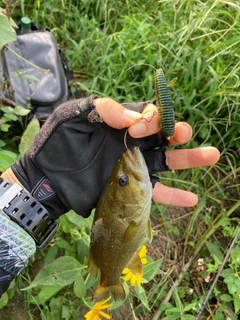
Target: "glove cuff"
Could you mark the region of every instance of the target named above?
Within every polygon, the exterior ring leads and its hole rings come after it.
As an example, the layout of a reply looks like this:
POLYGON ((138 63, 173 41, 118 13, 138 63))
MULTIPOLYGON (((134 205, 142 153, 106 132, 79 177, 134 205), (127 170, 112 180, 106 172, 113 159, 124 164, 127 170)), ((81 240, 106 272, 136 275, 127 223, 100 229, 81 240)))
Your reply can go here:
POLYGON ((70 210, 64 206, 62 202, 57 195, 49 180, 46 177, 43 172, 34 165, 32 161, 27 152, 26 154, 12 165, 11 168, 14 174, 19 181, 28 192, 38 201, 42 204, 51 215, 51 217, 55 220, 61 215, 70 210))

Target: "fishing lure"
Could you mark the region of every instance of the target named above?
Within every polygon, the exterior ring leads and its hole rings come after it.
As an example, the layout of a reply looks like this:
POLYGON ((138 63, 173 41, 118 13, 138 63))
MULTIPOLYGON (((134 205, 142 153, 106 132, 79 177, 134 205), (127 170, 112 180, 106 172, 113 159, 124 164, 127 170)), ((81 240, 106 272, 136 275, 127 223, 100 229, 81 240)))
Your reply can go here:
POLYGON ((168 85, 165 78, 163 70, 161 68, 156 70, 155 79, 155 88, 156 102, 156 106, 158 107, 160 119, 160 126, 163 134, 169 141, 170 137, 174 134, 174 123, 175 125, 174 116, 174 112, 173 105, 170 94, 169 86, 173 84, 174 81, 175 83, 175 79, 168 85))

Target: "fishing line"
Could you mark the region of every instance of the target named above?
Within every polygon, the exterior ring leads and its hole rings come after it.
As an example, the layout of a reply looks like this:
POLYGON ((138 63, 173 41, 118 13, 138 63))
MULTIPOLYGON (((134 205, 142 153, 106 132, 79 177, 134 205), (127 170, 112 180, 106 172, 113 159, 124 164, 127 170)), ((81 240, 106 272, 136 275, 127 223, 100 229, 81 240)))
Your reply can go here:
POLYGON ((126 129, 124 136, 124 142, 125 148, 129 150, 129 148, 128 148, 126 140, 127 138, 128 129, 126 129))
POLYGON ((140 64, 136 64, 122 71, 116 78, 117 79, 125 73, 132 69, 133 68, 137 67, 138 66, 148 66, 154 69, 154 70, 158 69, 153 66, 153 65, 145 63, 138 63, 140 64))

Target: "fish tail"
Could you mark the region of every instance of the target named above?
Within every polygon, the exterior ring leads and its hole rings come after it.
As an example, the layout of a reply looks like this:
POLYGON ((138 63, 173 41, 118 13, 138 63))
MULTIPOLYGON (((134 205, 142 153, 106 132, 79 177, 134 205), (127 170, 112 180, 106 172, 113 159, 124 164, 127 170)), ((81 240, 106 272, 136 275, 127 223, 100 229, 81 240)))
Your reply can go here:
POLYGON ((99 285, 96 290, 93 296, 93 301, 101 301, 106 299, 110 296, 112 296, 113 297, 115 301, 120 300, 124 300, 125 298, 125 292, 123 287, 121 283, 118 283, 118 284, 106 287, 99 285))

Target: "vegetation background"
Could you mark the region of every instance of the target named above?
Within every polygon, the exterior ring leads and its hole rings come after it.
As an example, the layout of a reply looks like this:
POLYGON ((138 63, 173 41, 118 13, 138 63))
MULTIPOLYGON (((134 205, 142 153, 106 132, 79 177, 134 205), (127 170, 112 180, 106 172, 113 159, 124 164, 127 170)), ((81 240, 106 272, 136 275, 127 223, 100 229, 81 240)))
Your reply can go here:
MULTIPOLYGON (((28 16, 41 27, 50 27, 62 50, 66 53, 75 76, 71 91, 74 98, 75 88, 81 88, 86 96, 94 92, 102 96, 109 96, 120 102, 144 100, 154 100, 153 80, 156 68, 162 67, 169 82, 177 76, 177 81, 171 88, 176 120, 191 123, 195 136, 184 148, 213 145, 221 150, 221 159, 215 167, 191 169, 180 172, 161 174, 161 181, 169 185, 193 191, 199 195, 199 204, 192 209, 174 208, 152 204, 152 218, 154 233, 153 243, 148 245, 148 262, 145 268, 144 283, 139 287, 128 289, 128 298, 122 306, 116 306, 110 313, 113 319, 151 319, 182 320, 195 319, 217 273, 229 249, 230 244, 239 229, 240 214, 240 159, 239 155, 240 145, 240 79, 240 1, 236 0, 151 0, 147 1, 113 0, 36 0, 6 1, 0 0, 0 7, 6 8, 16 22, 23 16, 28 16), (12 4, 15 8, 11 14, 12 4)), ((45 251, 37 253, 27 268, 0 300, 0 319, 8 319, 82 319, 91 304, 91 297, 95 283, 89 276, 86 268, 91 224, 91 219, 83 220, 72 211, 60 218, 61 226, 57 237, 45 251), (51 280, 41 270, 51 275, 51 280), (25 291, 19 290, 28 287, 25 291)), ((240 319, 240 239, 238 239, 207 303, 201 319, 240 319)), ((27 126, 22 120, 23 110, 14 110, 0 105, 0 170, 6 170, 24 149, 22 141, 27 126)))

